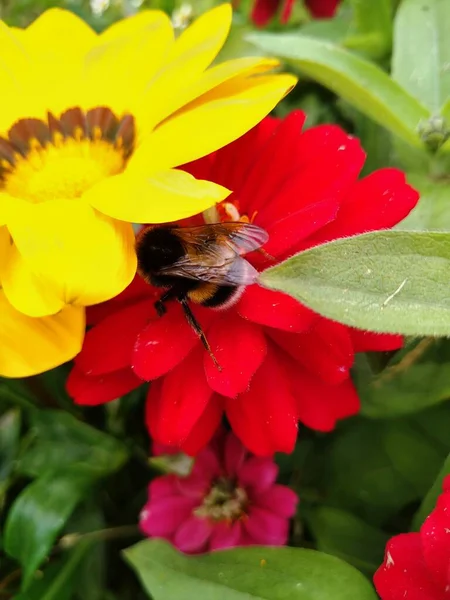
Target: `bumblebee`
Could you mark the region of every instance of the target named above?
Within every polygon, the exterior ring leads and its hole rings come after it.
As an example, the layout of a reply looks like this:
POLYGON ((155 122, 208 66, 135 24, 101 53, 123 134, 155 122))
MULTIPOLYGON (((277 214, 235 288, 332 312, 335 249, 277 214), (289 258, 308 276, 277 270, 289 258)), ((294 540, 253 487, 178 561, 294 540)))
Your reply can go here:
POLYGON ((172 299, 180 302, 188 322, 198 335, 217 367, 220 368, 211 350, 206 337, 190 308, 189 301, 207 307, 218 309, 227 308, 237 301, 245 286, 255 283, 258 277, 258 272, 243 256, 251 251, 258 250, 268 241, 268 235, 266 231, 255 225, 243 222, 225 222, 191 227, 182 227, 174 225, 165 225, 151 226, 137 234, 136 247, 138 262, 138 272, 145 281, 154 286, 167 289, 155 304, 158 315, 163 316, 166 312, 166 303, 172 299))

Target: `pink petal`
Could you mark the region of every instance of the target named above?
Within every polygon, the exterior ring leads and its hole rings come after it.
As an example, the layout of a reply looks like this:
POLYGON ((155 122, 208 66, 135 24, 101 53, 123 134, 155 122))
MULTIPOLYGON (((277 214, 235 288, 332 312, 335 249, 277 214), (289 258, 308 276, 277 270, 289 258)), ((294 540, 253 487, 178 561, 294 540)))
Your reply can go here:
POLYGON ((238 546, 242 535, 242 527, 239 521, 232 524, 221 522, 216 523, 210 538, 209 549, 212 551, 238 546))
POLYGON ((93 376, 88 376, 75 366, 70 373, 66 383, 66 388, 67 392, 74 400, 74 402, 80 405, 95 406, 114 400, 141 386, 144 382, 135 375, 129 367, 122 370, 103 375, 93 376))
POLYGON ((148 488, 149 496, 152 502, 160 500, 162 498, 179 495, 178 490, 178 478, 173 475, 167 475, 158 477, 151 481, 148 488))
POLYGON ((244 318, 253 322, 279 329, 290 331, 298 332, 307 330, 318 317, 315 313, 301 304, 293 298, 285 294, 264 288, 257 285, 247 287, 236 308, 239 314, 244 318))
POLYGON ((226 438, 225 443, 224 455, 225 469, 228 476, 235 476, 243 464, 247 453, 246 449, 237 437, 233 433, 229 433, 226 438))
POLYGON ((248 388, 251 379, 263 361, 266 354, 266 346, 265 337, 261 327, 243 319, 233 310, 223 314, 220 319, 215 322, 208 332, 208 340, 212 351, 221 366, 221 372, 212 361, 208 353, 204 352, 204 367, 209 386, 218 393, 228 397, 233 398, 248 388))
POLYGON ((148 324, 139 334, 136 341, 132 358, 132 365, 134 372, 144 380, 152 380, 166 374, 183 360, 196 345, 200 343, 199 338, 187 322, 181 307, 177 302, 169 306, 168 313, 148 324))
POLYGON ((207 519, 200 518, 193 515, 187 519, 181 525, 176 532, 174 538, 174 545, 181 551, 187 553, 199 553, 207 549, 207 543, 213 530, 213 527, 207 519))
POLYGON ((241 486, 246 489, 249 488, 258 499, 258 495, 263 493, 271 487, 275 481, 278 473, 278 467, 271 458, 255 457, 249 457, 244 463, 238 471, 238 481, 241 486))
POLYGON ((279 516, 265 509, 257 507, 252 507, 249 512, 248 517, 244 522, 244 528, 247 533, 253 540, 254 544, 275 545, 282 545, 286 543, 288 535, 289 525, 289 521, 284 517, 279 516))
POLYGON ((211 480, 221 474, 222 469, 218 454, 214 450, 210 445, 201 451, 196 458, 193 472, 209 480, 211 480))
POLYGON ((295 444, 297 433, 297 410, 295 406, 295 402, 290 390, 290 381, 282 363, 277 357, 275 348, 270 347, 265 361, 252 380, 249 390, 235 399, 226 399, 226 414, 235 433, 247 448, 256 455, 265 456, 272 455, 275 451, 291 452, 295 444))
POLYGON ((257 501, 257 505, 270 511, 280 516, 290 518, 295 514, 297 505, 299 500, 297 494, 290 488, 286 486, 275 484, 258 496, 257 501))
POLYGON ((133 304, 112 314, 88 331, 85 337, 82 350, 75 360, 75 364, 88 375, 99 375, 112 372, 127 367, 131 367, 133 349, 138 335, 145 327, 149 321, 156 318, 156 313, 152 301, 145 300, 133 304))
POLYGON ((173 496, 163 498, 154 501, 150 500, 145 506, 140 517, 140 528, 147 536, 166 537, 170 536, 191 514, 197 503, 189 498, 173 496))

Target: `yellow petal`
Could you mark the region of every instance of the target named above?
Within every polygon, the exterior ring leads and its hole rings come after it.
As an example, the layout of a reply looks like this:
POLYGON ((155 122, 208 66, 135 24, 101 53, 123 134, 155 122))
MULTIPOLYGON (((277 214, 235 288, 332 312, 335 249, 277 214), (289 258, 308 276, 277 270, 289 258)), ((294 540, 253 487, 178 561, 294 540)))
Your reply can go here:
POLYGON ((38 319, 26 316, 15 310, 6 299, 5 294, 0 291, 0 312, 2 316, 0 320, 0 376, 14 378, 30 376, 49 370, 71 359, 80 351, 84 335, 85 325, 84 308, 68 306, 56 315, 38 319))
POLYGON ((1 282, 3 270, 8 256, 11 243, 10 233, 6 227, 0 227, 0 288, 1 286, 1 282))
POLYGON ((193 81, 186 84, 181 67, 176 82, 168 82, 168 87, 172 90, 170 94, 162 92, 158 95, 157 87, 161 82, 153 83, 146 92, 139 97, 133 112, 137 120, 138 127, 142 136, 151 131, 155 124, 161 121, 185 105, 228 80, 238 76, 244 76, 250 74, 258 74, 278 66, 279 62, 273 59, 254 57, 245 57, 224 62, 206 71, 193 81), (179 87, 173 94, 173 84, 179 87))
POLYGON ((193 50, 196 51, 201 45, 203 52, 198 57, 197 70, 200 72, 209 66, 217 55, 224 44, 230 30, 232 18, 232 9, 231 4, 225 3, 204 13, 193 22, 177 39, 168 58, 168 62, 177 60, 184 57, 193 50))
POLYGON ((82 201, 62 200, 53 200, 38 204, 30 204, 8 226, 17 248, 30 268, 42 278, 48 279, 51 285, 48 294, 50 298, 57 296, 67 303, 86 305, 98 303, 114 297, 128 285, 133 278, 136 268, 136 257, 134 247, 134 233, 130 224, 117 221, 98 213, 82 201))
POLYGON ((101 42, 108 41, 123 37, 129 37, 140 31, 148 26, 158 25, 159 26, 162 20, 171 22, 163 11, 157 10, 143 10, 133 15, 115 22, 102 32, 99 37, 101 42))
POLYGON ((1 273, 1 278, 3 290, 9 302, 13 305, 15 309, 31 317, 40 317, 58 313, 65 305, 64 299, 57 292, 48 279, 32 271, 18 251, 15 245, 11 245, 8 250, 7 255, 3 269, 1 273))
POLYGON ((137 149, 129 163, 130 173, 136 169, 141 170, 150 164, 152 170, 169 168, 181 165, 206 155, 222 147, 240 137, 263 119, 292 88, 296 82, 296 78, 290 75, 278 75, 274 76, 257 76, 248 80, 237 79, 223 84, 197 100, 189 107, 166 121, 147 137, 137 149))
POLYGON ((90 51, 86 58, 84 86, 89 90, 85 98, 85 107, 108 105, 117 113, 131 112, 136 97, 140 97, 145 87, 161 66, 173 42, 173 32, 169 17, 160 11, 148 12, 146 19, 134 17, 128 20, 121 26, 115 25, 116 35, 105 35, 100 38, 102 42, 90 51))
POLYGON ((122 220, 137 223, 160 223, 172 221, 188 217, 201 212, 226 198, 231 193, 221 186, 204 180, 197 180, 191 175, 185 172, 177 170, 169 170, 147 176, 141 172, 129 177, 127 173, 106 179, 94 187, 83 197, 101 212, 122 220))
POLYGON ((0 226, 7 224, 10 219, 17 215, 17 211, 20 211, 27 203, 23 200, 2 192, 0 192, 0 226))
POLYGON ((69 11, 56 8, 46 11, 31 24, 20 37, 28 51, 33 57, 34 67, 32 80, 33 92, 30 99, 30 107, 35 101, 44 104, 45 108, 58 114, 69 107, 79 106, 83 100, 85 88, 81 83, 81 79, 84 55, 97 43, 98 36, 84 21, 69 11))

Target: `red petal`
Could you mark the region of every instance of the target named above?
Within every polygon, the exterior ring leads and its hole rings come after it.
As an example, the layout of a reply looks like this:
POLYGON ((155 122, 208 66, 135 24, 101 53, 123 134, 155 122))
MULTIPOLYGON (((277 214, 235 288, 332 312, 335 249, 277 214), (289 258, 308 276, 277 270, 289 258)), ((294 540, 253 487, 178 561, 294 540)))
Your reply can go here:
MULTIPOLYGON (((290 212, 283 218, 279 218, 269 224, 263 223, 262 217, 257 219, 258 224, 265 228, 269 235, 269 240, 264 246, 264 250, 270 255, 274 257, 280 256, 287 252, 290 248, 297 244, 302 240, 307 238, 336 218, 339 208, 339 201, 335 198, 328 198, 303 207, 296 212, 290 212)), ((286 193, 292 194, 295 198, 296 189, 286 193)))
POLYGON ((156 318, 155 310, 152 301, 144 300, 127 307, 107 317, 87 332, 80 354, 76 357, 75 362, 78 368, 89 375, 98 375, 108 373, 131 366, 133 350, 138 334, 145 328, 149 321, 156 318))
POLYGON ((354 360, 354 352, 349 333, 347 327, 320 317, 314 323, 310 329, 303 333, 287 333, 276 331, 268 331, 272 338, 297 361, 317 377, 328 383, 337 384, 348 378, 349 370, 354 360))
POLYGON ((155 302, 162 292, 149 285, 140 277, 137 274, 134 279, 128 287, 114 298, 106 302, 93 306, 87 307, 87 321, 88 325, 93 325, 99 322, 108 316, 135 302, 148 298, 150 302, 155 302))
POLYGON ((225 312, 221 316, 208 331, 208 340, 212 351, 222 369, 220 372, 207 352, 204 353, 204 367, 209 386, 216 392, 225 396, 233 398, 247 389, 253 376, 263 361, 267 351, 265 338, 262 328, 241 318, 233 309, 232 311, 225 312))
POLYGON ((191 456, 197 455, 210 441, 219 427, 223 411, 223 402, 221 397, 217 394, 213 394, 208 403, 205 409, 195 424, 185 441, 182 443, 181 448, 185 453, 191 456))
POLYGON ((238 312, 242 317, 251 321, 257 323, 278 329, 289 331, 299 332, 307 330, 318 317, 314 312, 305 307, 292 297, 282 293, 267 289, 257 285, 253 285, 246 288, 236 308, 238 312))
POLYGON ((305 0, 306 5, 310 11, 312 16, 317 19, 332 18, 334 15, 341 0, 305 0))
POLYGON ((269 348, 266 359, 255 375, 248 391, 234 399, 226 399, 226 414, 234 431, 248 449, 256 455, 267 456, 279 451, 288 453, 292 451, 297 437, 297 420, 295 403, 290 391, 287 376, 273 349, 269 348))
POLYGON ((416 205, 419 197, 418 192, 408 185, 402 172, 393 168, 386 168, 374 172, 355 183, 351 191, 344 199, 341 209, 335 222, 325 227, 314 240, 318 242, 344 237, 375 230, 391 228, 405 218, 416 205))
POLYGON ((294 7, 294 4, 295 0, 284 0, 284 3, 281 15, 281 23, 286 24, 289 20, 291 15, 294 7))
POLYGON ((392 351, 400 349, 403 345, 404 340, 403 336, 397 335, 375 333, 349 328, 349 331, 355 353, 359 352, 378 351, 392 351))
POLYGON ((352 416, 359 411, 360 405, 357 393, 350 378, 338 385, 331 385, 314 376, 286 357, 285 366, 288 370, 291 382, 291 389, 296 401, 299 420, 312 429, 320 431, 331 431, 336 426, 336 420, 352 416))
POLYGON ((448 597, 443 590, 439 589, 427 569, 423 559, 420 533, 408 533, 393 537, 387 544, 384 563, 377 571, 374 576, 374 583, 377 591, 382 600, 397 600, 405 598, 409 600, 444 600, 448 597))
POLYGON ((420 530, 420 534, 422 542, 423 555, 428 569, 432 572, 434 580, 445 590, 449 582, 450 554, 450 542, 449 538, 450 526, 450 492, 444 492, 439 497, 435 508, 424 522, 420 530))
POLYGON ((228 476, 234 477, 241 467, 246 457, 247 453, 246 449, 237 437, 232 432, 227 435, 225 442, 224 455, 225 470, 228 476))
POLYGON ((148 395, 147 406, 147 422, 153 437, 160 443, 179 447, 185 442, 199 418, 205 410, 212 393, 205 379, 202 362, 202 350, 198 349, 163 378, 161 384, 152 384, 148 395))
MULTIPOLYGON (((169 308, 167 314, 154 320, 138 335, 132 358, 132 367, 137 375, 146 380, 153 380, 165 374, 179 364, 200 341, 197 335, 187 321, 179 304, 174 302, 169 308)), ((203 311, 199 322, 204 326, 208 311, 203 311)))
POLYGON ((122 396, 143 384, 144 382, 134 375, 134 373, 128 368, 108 374, 96 376, 88 376, 75 366, 72 370, 66 382, 66 388, 68 393, 74 400, 76 404, 93 406, 102 404, 116 399, 122 396))
MULTIPOLYGON (((283 215, 288 215, 326 199, 343 199, 354 183, 364 163, 365 156, 357 139, 350 136, 336 125, 322 125, 307 130, 298 137, 294 156, 292 152, 286 159, 289 170, 284 166, 284 178, 278 182, 278 187, 270 190, 271 196, 257 197, 258 205, 254 210, 259 210, 254 222, 264 228, 275 222, 283 215)), ((265 185, 266 171, 260 170, 260 177, 265 185)), ((273 153, 272 161, 278 163, 278 157, 273 153)))
POLYGON ((276 14, 282 0, 255 0, 251 15, 251 18, 255 25, 262 27, 266 25, 276 14))

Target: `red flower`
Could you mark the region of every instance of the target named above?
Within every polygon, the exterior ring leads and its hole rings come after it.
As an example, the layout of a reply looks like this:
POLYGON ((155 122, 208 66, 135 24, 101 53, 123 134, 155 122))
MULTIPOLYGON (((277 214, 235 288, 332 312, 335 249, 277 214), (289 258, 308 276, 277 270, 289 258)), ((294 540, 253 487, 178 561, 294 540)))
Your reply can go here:
MULTIPOLYGON (((247 288, 238 302, 227 310, 217 311, 196 306, 192 307, 223 370, 219 372, 186 320, 179 305, 173 302, 164 318, 156 318, 153 302, 161 292, 136 279, 130 288, 116 300, 95 309, 96 325, 87 333, 84 345, 68 381, 68 391, 79 404, 98 404, 115 398, 139 385, 142 380, 152 380, 147 403, 147 425, 154 439, 168 445, 181 445, 186 452, 194 454, 211 438, 224 412, 237 436, 256 455, 269 455, 276 451, 290 452, 295 444, 298 420, 316 430, 331 431, 337 420, 358 413, 359 401, 349 375, 355 352, 370 350, 392 350, 401 346, 402 338, 357 331, 319 316, 286 295, 254 285, 247 288)), ((267 118, 244 137, 213 154, 185 167, 197 177, 214 181, 235 191, 217 210, 222 217, 250 218, 270 234, 265 250, 279 261, 301 250, 329 240, 367 231, 391 227, 403 219, 416 204, 418 195, 405 181, 404 175, 396 169, 382 169, 362 179, 357 179, 364 162, 364 154, 358 141, 335 125, 318 126, 301 133, 305 115, 297 111, 283 120, 267 118)), ((260 271, 274 263, 255 251, 247 257, 260 271)))
POLYGON ((167 475, 154 479, 149 486, 149 498, 140 515, 140 527, 145 535, 167 539, 183 552, 197 553, 237 546, 256 544, 277 546, 286 544, 289 527, 289 519, 294 515, 298 499, 294 491, 288 487, 274 483, 279 469, 271 458, 252 457, 232 433, 226 434, 221 430, 211 444, 200 452, 190 475, 184 478, 176 475, 167 475))
MULTIPOLYGON (((266 25, 280 12, 280 22, 284 24, 289 21, 294 5, 295 0, 255 0, 252 10, 251 17, 256 26, 262 27, 266 25)), ((332 18, 334 15, 341 0, 306 0, 305 4, 314 18, 321 19, 332 18)))
POLYGON ((450 594, 450 477, 446 477, 443 487, 444 491, 438 499, 436 507, 424 522, 419 532, 397 535, 388 542, 386 549, 384 562, 375 574, 374 581, 377 591, 382 600, 401 600, 405 598, 409 600, 449 600, 450 594))

